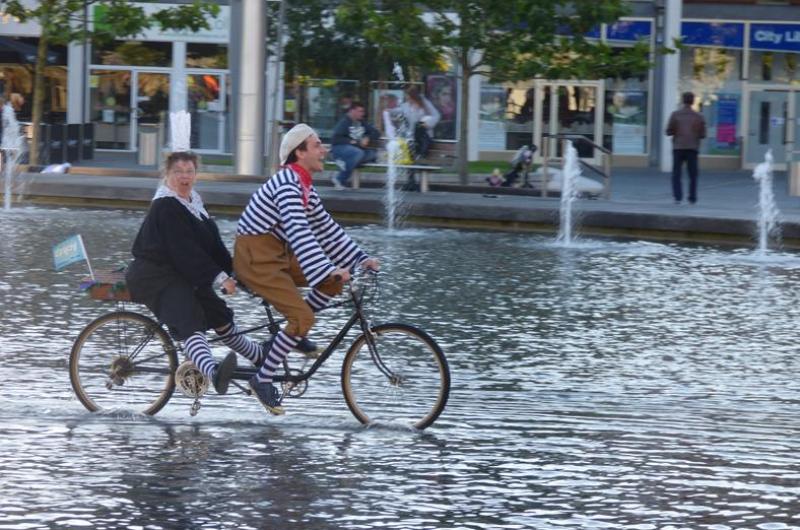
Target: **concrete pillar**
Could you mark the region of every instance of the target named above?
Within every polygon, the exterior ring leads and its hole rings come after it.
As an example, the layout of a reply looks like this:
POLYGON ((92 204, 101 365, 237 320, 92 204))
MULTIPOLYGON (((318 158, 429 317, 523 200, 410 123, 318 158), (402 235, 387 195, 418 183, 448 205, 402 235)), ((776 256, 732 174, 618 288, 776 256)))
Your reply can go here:
POLYGON ((82 123, 81 112, 89 113, 84 108, 84 102, 88 107, 88 94, 85 103, 83 97, 84 91, 88 91, 88 73, 84 67, 84 46, 79 43, 69 43, 67 53, 67 123, 82 123))
POLYGON ((228 48, 228 67, 229 72, 228 81, 230 84, 230 96, 229 105, 227 110, 230 123, 228 143, 230 147, 230 152, 235 153, 237 140, 236 135, 236 131, 238 131, 237 110, 239 106, 238 101, 239 71, 240 72, 239 64, 241 40, 241 18, 242 0, 230 0, 229 32, 230 38, 228 48))
POLYGON ((468 113, 467 117, 468 121, 467 156, 468 161, 477 161, 479 158, 479 137, 480 99, 481 75, 473 75, 469 81, 469 90, 468 113))
POLYGON ((242 0, 240 25, 241 29, 237 78, 234 84, 237 96, 235 145, 234 150, 234 169, 237 174, 263 176, 264 162, 263 149, 264 145, 265 61, 266 8, 264 0, 242 0))
MULTIPOLYGON (((672 145, 670 139, 665 138, 664 134, 670 114, 678 108, 679 98, 679 77, 680 51, 663 56, 663 66, 661 80, 660 121, 660 128, 654 132, 661 137, 660 146, 659 166, 662 172, 670 172, 672 167, 672 145)), ((682 12, 682 0, 665 0, 663 18, 663 46, 672 47, 676 39, 680 38, 680 28, 682 12)))
POLYGON ((186 42, 182 41, 174 41, 172 48, 172 69, 170 81, 170 99, 169 112, 175 112, 183 110, 187 110, 188 89, 186 79, 186 42))

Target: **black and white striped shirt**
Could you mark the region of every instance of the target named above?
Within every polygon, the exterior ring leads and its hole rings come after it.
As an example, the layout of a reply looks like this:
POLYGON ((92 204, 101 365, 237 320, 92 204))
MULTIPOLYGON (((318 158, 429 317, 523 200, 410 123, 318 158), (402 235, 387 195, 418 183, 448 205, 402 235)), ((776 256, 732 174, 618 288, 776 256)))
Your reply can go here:
POLYGON ((248 235, 274 234, 282 241, 289 243, 310 286, 316 286, 327 278, 335 268, 352 268, 368 257, 332 218, 324 208, 320 198, 313 185, 310 190, 307 207, 303 207, 302 190, 298 174, 288 168, 282 168, 254 193, 238 222, 237 234, 248 235))

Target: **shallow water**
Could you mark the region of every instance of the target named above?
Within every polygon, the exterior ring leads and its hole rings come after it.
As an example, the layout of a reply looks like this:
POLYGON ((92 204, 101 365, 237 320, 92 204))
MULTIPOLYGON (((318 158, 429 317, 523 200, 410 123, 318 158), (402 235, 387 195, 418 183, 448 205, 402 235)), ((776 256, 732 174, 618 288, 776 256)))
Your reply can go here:
MULTIPOLYGON (((448 356, 454 381, 449 404, 441 418, 423 434, 381 426, 364 429, 350 414, 339 392, 340 351, 314 378, 305 397, 288 402, 285 418, 268 417, 252 397, 209 395, 197 417, 189 417, 190 400, 177 395, 156 417, 88 413, 73 396, 67 372, 68 349, 83 325, 113 306, 90 300, 76 288, 85 271, 79 263, 61 272, 52 271, 51 244, 81 232, 97 269, 124 263, 142 212, 18 208, 0 215, 0 374, 0 528, 483 528, 800 529, 800 428, 800 370, 796 359, 800 255, 778 253, 759 258, 750 250, 633 242, 581 241, 567 249, 539 236, 411 228, 392 234, 377 226, 350 228, 355 240, 384 260, 383 289, 375 320, 401 320, 420 325, 436 338, 448 356)), ((318 341, 331 337, 346 314, 335 309, 314 328, 318 341)), ((256 323, 260 314, 251 300, 238 295, 233 302, 239 320, 256 323)), ((220 221, 225 239, 231 242, 234 220, 220 221)))

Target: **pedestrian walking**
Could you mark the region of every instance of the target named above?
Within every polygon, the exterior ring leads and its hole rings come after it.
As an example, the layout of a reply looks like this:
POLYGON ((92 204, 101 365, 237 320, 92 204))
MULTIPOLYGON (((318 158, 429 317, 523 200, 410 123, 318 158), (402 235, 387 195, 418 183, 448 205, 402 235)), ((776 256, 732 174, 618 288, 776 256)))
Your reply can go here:
POLYGON ((682 175, 682 165, 686 163, 689 179, 688 202, 693 205, 697 200, 698 164, 698 154, 700 142, 706 135, 706 125, 703 116, 691 108, 694 102, 694 94, 686 91, 682 96, 683 107, 671 114, 667 125, 666 134, 672 136, 673 150, 673 159, 672 178, 673 196, 676 204, 680 204, 683 198, 683 192, 681 179, 682 175))

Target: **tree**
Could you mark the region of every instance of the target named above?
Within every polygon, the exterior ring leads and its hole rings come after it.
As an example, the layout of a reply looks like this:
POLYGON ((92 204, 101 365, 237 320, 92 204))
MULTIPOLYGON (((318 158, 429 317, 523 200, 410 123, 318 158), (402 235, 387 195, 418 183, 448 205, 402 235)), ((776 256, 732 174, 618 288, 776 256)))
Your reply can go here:
MULTIPOLYGON (((563 79, 601 79, 649 69, 649 47, 645 42, 624 50, 616 50, 606 43, 587 38, 587 34, 604 23, 612 23, 628 13, 626 5, 619 0, 426 0, 420 4, 423 9, 400 10, 388 8, 393 2, 383 1, 379 10, 365 10, 366 27, 390 28, 397 24, 407 24, 411 16, 425 21, 427 28, 421 34, 438 52, 448 54, 458 66, 461 88, 458 169, 462 184, 467 184, 467 149, 469 81, 473 75, 485 75, 493 82, 514 81, 536 78, 563 79)), ((379 47, 393 47, 392 36, 379 31, 368 31, 367 37, 379 47)), ((344 0, 344 4, 364 4, 363 0, 344 0)))
MULTIPOLYGON (((288 77, 293 80, 301 77, 322 78, 342 78, 358 80, 361 90, 360 99, 367 100, 369 81, 390 79, 393 63, 412 64, 424 67, 434 67, 438 58, 436 51, 424 38, 420 38, 427 30, 413 2, 389 0, 383 2, 384 6, 402 4, 403 8, 414 9, 414 15, 393 20, 393 26, 377 28, 371 25, 374 0, 303 0, 289 3, 286 14, 288 41, 283 51, 288 77), (384 45, 376 47, 371 36, 375 32, 382 32, 384 45)), ((270 42, 275 42, 276 31, 272 28, 270 42)))
POLYGON ((191 3, 149 12, 140 4, 123 0, 43 0, 37 2, 29 2, 22 0, 0 0, 0 9, 23 22, 36 21, 41 27, 34 73, 34 88, 32 110, 32 138, 29 157, 30 164, 39 164, 39 138, 44 102, 44 71, 48 46, 52 44, 66 45, 72 42, 91 42, 95 44, 104 44, 117 39, 134 38, 144 30, 156 25, 163 30, 189 29, 195 31, 208 28, 206 16, 218 14, 219 8, 216 4, 195 0, 191 3), (85 9, 89 12, 88 28, 83 21, 85 9), (92 18, 93 11, 99 18, 92 18), (100 9, 92 10, 96 4, 100 9))

